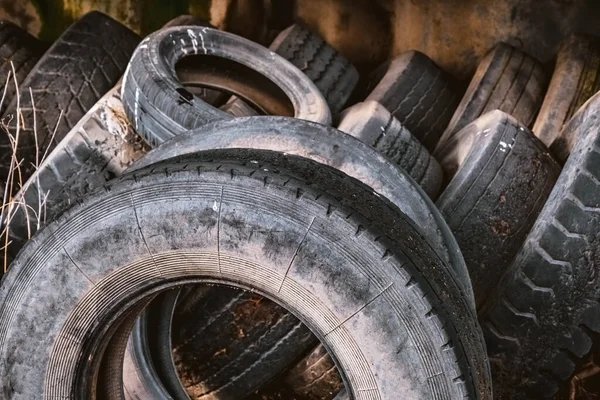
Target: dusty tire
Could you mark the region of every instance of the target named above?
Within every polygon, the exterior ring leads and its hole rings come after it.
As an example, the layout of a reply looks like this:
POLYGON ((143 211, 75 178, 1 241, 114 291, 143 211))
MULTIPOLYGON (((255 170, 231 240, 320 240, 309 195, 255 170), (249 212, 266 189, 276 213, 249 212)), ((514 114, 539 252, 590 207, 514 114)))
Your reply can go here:
POLYGON ((0 115, 3 114, 7 107, 12 101, 16 93, 16 88, 14 82, 14 77, 19 85, 24 81, 31 70, 35 65, 44 52, 44 46, 37 39, 21 28, 10 21, 0 20, 0 82, 2 88, 6 87, 0 110, 0 115), (12 69, 14 65, 15 76, 12 78, 12 69), (10 72, 11 78, 7 81, 10 72))
POLYGON ((584 103, 591 97, 600 90, 600 45, 597 39, 583 36, 571 36, 560 45, 555 68, 548 90, 534 128, 534 133, 548 146, 560 162, 565 162, 575 144, 572 137, 562 136, 564 126, 584 103))
POLYGON ((372 100, 380 103, 394 115, 429 151, 433 151, 458 104, 459 98, 445 73, 430 59, 425 55, 416 51, 412 51, 403 54, 376 69, 369 78, 371 83, 367 90, 368 94, 365 101, 372 100))
MULTIPOLYGON (((25 160, 22 164, 23 180, 27 180, 34 168, 30 165, 36 161, 36 153, 41 158, 46 148, 54 148, 100 98, 117 83, 126 67, 128 60, 141 38, 121 24, 102 13, 94 11, 85 15, 68 28, 43 55, 20 86, 20 108, 26 124, 20 128, 19 156, 25 160), (32 102, 29 89, 33 92, 36 111, 35 119, 40 153, 36 151, 32 102), (51 139, 56 127, 56 133, 51 143, 51 139), (64 112, 59 122, 60 111, 64 112)), ((10 152, 2 152, 0 156, 0 179, 5 182, 10 164, 10 152)), ((16 97, 7 108, 3 118, 8 119, 16 114, 17 102, 16 97)), ((9 127, 13 134, 16 129, 16 118, 12 118, 9 127)), ((6 135, 0 135, 0 145, 9 144, 6 135)))
POLYGON ((499 110, 484 115, 453 136, 459 141, 458 146, 468 145, 471 149, 457 151, 453 163, 458 166, 457 172, 436 203, 458 242, 468 267, 477 305, 481 305, 491 291, 496 286, 518 252, 548 197, 560 172, 560 168, 547 149, 530 131, 519 124, 515 119, 499 110))
POLYGON ((228 102, 219 108, 235 117, 239 117, 252 116, 259 115, 257 111, 245 102, 237 97, 232 97, 228 102))
MULTIPOLYGON (((504 43, 498 43, 481 61, 471 81, 467 90, 440 140, 438 148, 444 146, 446 141, 452 136, 483 114, 497 109, 505 112, 512 116, 526 127, 531 127, 542 103, 545 92, 547 81, 542 65, 531 56, 515 48, 504 43)), ((433 155, 438 155, 437 147, 433 155)))
POLYGON ((600 227, 599 209, 600 205, 600 135, 600 96, 595 94, 567 125, 565 129, 573 129, 579 138, 550 196, 515 260, 501 283, 496 288, 481 311, 480 315, 493 368, 495 393, 501 399, 513 399, 551 397, 568 382, 576 368, 582 364, 600 330, 599 315, 600 283, 596 268, 600 255, 599 237, 600 227))
POLYGON ((294 392, 307 399, 333 399, 338 393, 344 389, 344 383, 336 368, 335 363, 328 354, 324 346, 319 344, 316 348, 296 364, 293 368, 286 372, 284 380, 291 388, 294 392))
MULTIPOLYGON (((235 35, 204 27, 173 27, 154 33, 146 38, 135 51, 123 80, 122 97, 127 116, 138 132, 152 146, 213 120, 232 118, 228 114, 209 105, 183 88, 175 76, 174 65, 188 55, 211 56, 220 62, 230 60, 229 66, 242 65, 249 73, 260 74, 279 90, 275 93, 258 85, 250 89, 268 99, 261 102, 271 107, 266 113, 289 116, 325 123, 331 122, 331 116, 325 100, 316 87, 294 66, 268 49, 235 35), (140 75, 145 78, 138 82, 140 75)), ((254 76, 232 74, 222 68, 211 67, 204 74, 206 79, 211 78, 214 85, 234 88, 236 84, 239 92, 234 94, 246 100, 251 94, 241 92, 254 82, 254 76)))
POLYGON ((232 121, 215 122, 203 129, 181 135, 173 139, 150 152, 130 167, 133 170, 167 159, 206 150, 241 148, 274 151, 306 158, 333 167, 371 187, 373 191, 388 199, 409 216, 422 231, 422 235, 427 238, 437 255, 451 267, 451 272, 469 301, 475 309, 473 294, 467 269, 462 255, 454 237, 435 205, 422 190, 406 173, 369 146, 341 131, 318 124, 288 118, 263 116, 245 118, 232 121), (212 131, 219 131, 218 135, 212 131))
POLYGON ((401 168, 418 183, 431 199, 435 200, 439 193, 443 179, 443 172, 438 162, 432 157, 424 146, 386 109, 379 103, 372 101, 366 101, 352 106, 343 113, 338 129, 355 137, 374 148, 401 168))
MULTIPOLYGON (((374 395, 382 399, 413 398, 458 398, 491 399, 487 362, 475 314, 445 268, 403 213, 360 183, 335 170, 301 158, 269 152, 244 152, 259 164, 228 161, 229 157, 239 158, 238 151, 214 151, 205 155, 213 161, 203 161, 201 152, 194 159, 156 165, 120 179, 61 216, 27 244, 0 287, 0 357, 11 362, 0 365, 0 391, 15 400, 49 396, 87 398, 102 348, 120 322, 136 317, 134 307, 146 298, 179 283, 206 281, 250 288, 273 298, 304 320, 331 351, 354 399, 369 399, 374 395), (288 229, 288 245, 271 255, 256 253, 256 248, 275 227, 288 229), (267 234, 238 237, 242 232, 222 221, 243 217, 245 228, 267 234), (345 276, 343 284, 334 284, 333 276, 345 276), (194 232, 204 232, 200 242, 194 232), (324 258, 323 246, 329 249, 324 258)), ((105 376, 105 388, 114 389, 112 395, 122 396, 118 358, 111 364, 104 360, 102 372, 115 372, 105 376)), ((115 339, 105 353, 123 345, 115 339)))

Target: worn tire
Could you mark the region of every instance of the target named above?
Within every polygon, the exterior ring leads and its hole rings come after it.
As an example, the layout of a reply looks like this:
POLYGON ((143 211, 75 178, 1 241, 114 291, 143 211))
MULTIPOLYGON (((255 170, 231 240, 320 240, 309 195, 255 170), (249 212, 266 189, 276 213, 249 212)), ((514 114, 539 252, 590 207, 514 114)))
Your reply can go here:
POLYGON ((425 55, 416 51, 411 51, 400 55, 391 61, 381 66, 372 73, 369 79, 371 83, 368 87, 366 101, 371 100, 378 102, 391 112, 429 151, 433 151, 458 104, 459 98, 451 84, 450 79, 434 62, 425 55))
POLYGON ((110 339, 112 331, 136 316, 135 306, 145 298, 179 283, 206 281, 250 288, 275 299, 306 322, 331 351, 344 376, 351 396, 356 399, 381 398, 458 398, 491 399, 490 382, 483 343, 474 312, 446 268, 402 212, 362 184, 335 170, 305 159, 269 152, 241 151, 258 163, 239 163, 240 150, 208 152, 205 162, 201 152, 192 159, 166 162, 123 177, 61 216, 27 244, 0 287, 0 357, 11 362, 0 365, 0 393, 16 400, 45 396, 87 398, 103 344, 113 341, 105 350, 102 372, 107 396, 122 396, 119 358, 105 358, 121 347, 127 336, 110 339), (269 236, 268 232, 284 227, 288 232, 287 246, 279 247, 275 255, 255 251, 269 236), (244 221, 242 231, 226 223, 240 218, 244 221), (344 276, 343 282, 334 280, 332 276, 344 276))
POLYGON ((344 389, 344 383, 338 371, 334 362, 323 345, 319 345, 287 372, 284 379, 286 384, 290 386, 294 392, 307 399, 322 400, 326 400, 333 399, 338 393, 344 389))
POLYGON ((259 115, 257 111, 248 104, 242 100, 236 97, 232 97, 228 102, 219 108, 235 117, 239 117, 252 116, 259 115))
POLYGON ((491 291, 498 283, 521 247, 549 195, 560 172, 560 168, 547 149, 530 131, 504 112, 496 111, 484 115, 453 136, 459 140, 458 146, 467 145, 470 150, 460 149, 454 162, 458 167, 457 172, 436 203, 459 244, 469 271, 477 305, 481 305, 491 291))
POLYGON ((600 95, 594 95, 565 127, 576 131, 578 140, 550 196, 515 260, 482 309, 480 315, 493 367, 495 394, 501 399, 513 399, 550 397, 567 384, 575 369, 583 363, 600 331, 600 288, 600 280, 596 269, 600 255, 600 134, 600 95))
POLYGON ((173 27, 151 34, 138 47, 133 55, 123 81, 122 98, 127 115, 139 134, 152 146, 213 120, 232 118, 228 114, 209 105, 183 88, 175 76, 174 65, 188 55, 213 56, 212 59, 236 62, 221 64, 230 66, 241 65, 248 69, 245 74, 233 74, 223 68, 209 67, 203 77, 216 83, 240 92, 234 94, 248 101, 249 92, 257 91, 268 100, 255 102, 272 107, 264 111, 271 114, 294 116, 298 118, 330 124, 331 116, 325 100, 313 83, 290 63, 264 47, 232 34, 205 27, 173 27), (248 72, 261 75, 277 88, 279 92, 273 93, 262 85, 248 86, 255 82, 254 76, 247 76, 248 72), (145 77, 140 82, 138 77, 145 77))
POLYGON ((43 54, 45 49, 43 44, 23 29, 9 21, 4 20, 0 20, 0 83, 3 88, 3 98, 0 104, 0 115, 3 114, 7 107, 12 101, 16 93, 16 88, 12 75, 13 67, 14 67, 16 82, 20 85, 24 80, 43 54), (7 79, 11 73, 10 81, 7 79))
MULTIPOLYGON (((25 123, 20 129, 18 157, 24 159, 21 170, 23 181, 27 180, 34 170, 31 164, 36 162, 36 154, 41 158, 45 150, 54 148, 100 98, 117 83, 125 69, 130 56, 140 40, 139 36, 108 16, 97 11, 93 11, 85 15, 68 28, 44 54, 20 86, 20 107, 25 123), (39 153, 36 149, 33 108, 35 104, 35 120, 39 153), (33 103, 29 93, 30 89, 34 96, 33 103), (61 111, 65 112, 60 120, 61 111), (51 141, 55 128, 56 133, 51 141)), ((10 120, 9 129, 15 135, 17 121, 15 117, 18 99, 14 98, 4 114, 5 120, 10 120)), ((5 182, 10 166, 11 152, 2 152, 0 156, 0 180, 5 182)), ((8 138, 4 135, 0 135, 0 146, 8 145, 8 138)))
POLYGON ((436 199, 440 191, 443 179, 443 172, 438 162, 431 156, 426 148, 385 108, 379 103, 372 101, 366 101, 352 106, 343 113, 338 129, 355 137, 374 148, 401 168, 418 183, 432 200, 436 199))
MULTIPOLYGON (((542 103, 547 84, 547 80, 542 66, 539 61, 524 52, 504 43, 498 43, 481 61, 471 81, 467 90, 440 140, 438 148, 444 146, 445 142, 452 136, 483 114, 498 109, 509 114, 526 127, 531 127, 542 103)), ((434 156, 438 156, 437 147, 434 156)))

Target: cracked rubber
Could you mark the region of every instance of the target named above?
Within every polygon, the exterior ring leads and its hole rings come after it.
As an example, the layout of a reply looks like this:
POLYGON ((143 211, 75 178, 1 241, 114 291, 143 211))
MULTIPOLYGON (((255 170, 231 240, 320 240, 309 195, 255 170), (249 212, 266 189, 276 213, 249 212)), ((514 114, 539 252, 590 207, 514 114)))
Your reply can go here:
MULTIPOLYGON (((83 16, 66 30, 43 55, 20 86, 20 106, 25 124, 19 131, 19 157, 24 159, 22 164, 23 182, 31 175, 34 169, 31 165, 36 159, 36 151, 32 102, 29 90, 33 92, 33 101, 36 109, 35 120, 40 159, 46 148, 53 149, 100 98, 117 83, 126 67, 128 60, 140 40, 139 36, 108 16, 97 11, 93 11, 83 16), (54 140, 50 141, 56 128, 54 140), (59 121, 62 110, 63 114, 59 121)), ((11 133, 16 134, 16 117, 17 99, 14 98, 2 117, 10 121, 9 126, 11 133)), ((0 156, 0 180, 5 181, 10 167, 10 152, 2 152, 0 156)), ((8 138, 4 135, 0 135, 0 145, 8 145, 8 138)))
POLYGON ((284 382, 290 386, 292 390, 304 399, 317 400, 329 400, 334 398, 338 393, 344 389, 344 383, 337 369, 333 360, 328 354, 326 348, 320 343, 315 349, 296 364, 293 368, 286 372, 284 382))
POLYGON ((429 151, 433 151, 458 104, 459 98, 451 84, 450 79, 434 62, 425 55, 417 51, 404 53, 376 69, 369 78, 371 83, 367 90, 368 94, 365 101, 373 100, 381 104, 393 114, 429 151))
POLYGON ((2 92, 4 97, 0 106, 0 115, 4 112, 13 99, 16 93, 16 89, 12 75, 13 66, 14 68, 16 80, 19 85, 25 80, 27 76, 44 52, 44 46, 40 41, 18 26, 9 21, 4 20, 0 20, 0 83, 3 89, 2 92), (7 81, 10 73, 11 78, 7 81))
POLYGON ((213 88, 226 88, 240 98, 265 107, 263 111, 268 114, 286 115, 327 124, 331 123, 331 115, 325 100, 317 88, 303 73, 290 63, 268 49, 238 36, 206 27, 187 27, 168 28, 149 35, 134 52, 124 77, 122 88, 122 99, 128 117, 138 133, 152 146, 213 120, 232 118, 230 114, 211 106, 182 87, 175 73, 175 66, 178 62, 200 57, 207 65, 205 71, 194 70, 195 80, 213 88), (257 80, 258 76, 275 88, 267 87, 257 80))
POLYGON ((496 286, 480 313, 480 318, 485 335, 493 371, 495 397, 501 399, 515 399, 551 397, 561 388, 569 389, 569 381, 575 369, 583 364, 600 332, 600 283, 597 271, 600 255, 600 95, 594 95, 564 128, 574 130, 578 140, 550 196, 519 253, 501 283, 496 286))
POLYGON ((506 112, 526 127, 531 127, 543 101, 547 82, 547 78, 540 62, 529 55, 511 46, 501 42, 496 45, 481 61, 471 81, 467 90, 444 132, 434 153, 437 158, 440 148, 455 134, 477 118, 486 113, 497 109, 506 112))
MULTIPOLYGON (((316 86, 323 95, 333 115, 338 114, 344 107, 358 82, 359 76, 357 70, 350 62, 324 41, 321 37, 299 24, 294 24, 281 32, 274 40, 269 48, 301 70, 316 86)), ((242 99, 236 99, 234 103, 244 103, 242 99)), ((237 116, 248 116, 253 114, 233 114, 237 116)))
POLYGON ((357 104, 344 111, 338 129, 355 137, 374 148, 401 168, 418 183, 432 200, 436 199, 440 191, 443 179, 443 172, 438 162, 432 157, 424 146, 385 108, 379 103, 372 101, 367 101, 357 104))
POLYGON ((498 282, 518 252, 546 201, 560 173, 560 167, 545 147, 531 132, 506 113, 499 111, 494 111, 482 116, 452 137, 456 149, 441 162, 445 165, 453 165, 446 170, 458 169, 436 204, 454 234, 465 259, 469 271, 477 305, 481 305, 498 282))
MULTIPOLYGON (((119 327, 108 323, 135 317, 129 310, 143 300, 178 283, 205 280, 251 289, 271 297, 306 323, 331 351, 348 385, 349 396, 354 399, 441 398, 491 399, 491 382, 482 338, 474 311, 447 269, 404 213, 361 183, 332 168, 299 157, 270 152, 237 149, 196 153, 192 158, 169 161, 140 170, 113 181, 40 231, 24 248, 0 286, 0 357, 11 362, 0 364, 0 394, 16 400, 46 397, 88 398, 90 384, 99 349, 119 327), (98 342, 93 339, 106 332, 106 341, 98 342), (256 163, 238 161, 243 157, 256 163)), ((119 359, 104 364, 104 389, 113 388, 106 398, 122 397, 119 359)), ((239 130, 251 125, 234 122, 239 130)), ((114 348, 123 345, 113 339, 114 348)))

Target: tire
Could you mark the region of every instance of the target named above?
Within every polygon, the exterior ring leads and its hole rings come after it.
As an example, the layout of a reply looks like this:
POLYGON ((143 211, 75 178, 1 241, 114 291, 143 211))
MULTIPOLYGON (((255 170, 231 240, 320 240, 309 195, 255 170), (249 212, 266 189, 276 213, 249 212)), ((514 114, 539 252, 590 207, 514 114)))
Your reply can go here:
POLYGON ((6 109, 8 104, 11 103, 16 94, 15 77, 18 84, 22 83, 44 52, 44 46, 40 41, 18 26, 8 21, 0 20, 0 82, 3 88, 3 98, 0 104, 0 116, 6 109), (12 73, 13 67, 15 72, 14 78, 12 73))
POLYGON ((578 140, 550 196, 515 260, 482 309, 480 314, 494 373, 495 394, 508 399, 551 397, 562 387, 566 386, 575 369, 584 362, 600 329, 598 300, 600 296, 598 276, 595 269, 600 251, 598 244, 600 192, 599 150, 600 146, 600 122, 599 118, 600 96, 594 95, 565 127, 577 132, 578 140))
POLYGON ((101 187, 107 182, 115 177, 120 176, 127 167, 147 152, 148 148, 138 135, 132 129, 127 120, 120 99, 118 86, 111 90, 91 108, 89 112, 83 117, 46 158, 37 171, 24 185, 23 189, 15 195, 14 202, 18 207, 4 215, 4 227, 9 226, 8 232, 10 244, 7 252, 14 257, 29 238, 47 221, 51 221, 64 210, 95 189, 101 187), (42 210, 39 220, 34 214, 42 210))
POLYGON ((337 369, 334 361, 328 354, 326 348, 320 343, 312 352, 305 357, 295 366, 286 373, 285 381, 294 391, 304 399, 318 399, 329 400, 334 398, 338 393, 344 389, 344 383, 337 369))
MULTIPOLYGON (((94 11, 85 15, 68 28, 43 55, 20 86, 20 109, 26 125, 20 128, 20 136, 18 157, 24 159, 21 170, 23 182, 33 173, 36 155, 41 158, 46 150, 51 151, 99 99, 117 83, 126 67, 128 60, 140 39, 137 35, 121 24, 104 14, 94 11), (35 124, 37 132, 38 152, 35 141, 33 106, 35 106, 35 124), (29 93, 30 89, 34 95, 33 104, 29 93)), ((9 126, 11 133, 16 134, 16 110, 19 99, 14 98, 4 114, 4 119, 10 121, 9 126)), ((10 152, 0 153, 0 180, 5 181, 10 168, 10 152)), ((9 145, 7 135, 0 135, 0 146, 9 145)))
POLYGON ((560 168, 547 149, 530 131, 504 112, 496 111, 484 115, 454 136, 459 141, 454 164, 458 166, 458 170, 438 200, 436 204, 454 234, 465 259, 469 271, 477 305, 481 305, 508 268, 521 247, 549 195, 560 172, 560 168))
MULTIPOLYGON (((504 43, 498 43, 481 61, 471 81, 467 90, 440 140, 438 147, 443 147, 445 142, 452 136, 483 114, 498 109, 511 115, 526 127, 531 127, 542 103, 547 83, 547 79, 542 66, 538 61, 529 55, 515 48, 504 43)), ((438 156, 437 147, 433 155, 438 156)))
POLYGON ((339 124, 338 129, 355 137, 374 148, 404 170, 412 178, 416 181, 432 200, 436 199, 440 191, 443 179, 443 172, 438 162, 431 156, 427 150, 390 112, 377 102, 371 101, 355 104, 345 111, 339 124))
POLYGON ((239 117, 252 116, 259 115, 257 111, 245 102, 237 97, 232 97, 227 103, 219 108, 223 111, 227 112, 235 117, 239 117))
POLYGON ((319 124, 282 117, 270 117, 262 116, 245 118, 234 121, 216 122, 194 132, 190 132, 173 139, 147 154, 130 167, 131 171, 171 158, 208 150, 242 148, 273 151, 307 158, 334 168, 364 183, 381 196, 388 199, 409 216, 420 229, 439 257, 451 267, 451 272, 469 302, 475 307, 473 294, 467 269, 462 254, 454 237, 437 208, 419 186, 412 181, 404 171, 391 163, 371 147, 340 131, 319 124))
POLYGON ((213 120, 231 118, 228 114, 207 104, 184 89, 175 77, 173 66, 187 55, 210 55, 212 59, 220 60, 221 67, 212 66, 197 81, 207 82, 207 86, 227 87, 238 93, 232 93, 246 100, 252 97, 252 92, 259 91, 263 101, 254 100, 265 107, 266 114, 287 115, 323 123, 330 123, 331 115, 323 97, 315 86, 294 66, 266 48, 235 35, 204 27, 175 27, 159 31, 147 37, 134 53, 122 85, 122 99, 128 117, 138 132, 152 146, 213 120), (275 94, 254 78, 260 74, 279 91, 275 94), (241 65, 247 69, 242 73, 233 73, 226 68, 241 65), (145 77, 142 83, 136 79, 141 76, 145 77), (235 62, 222 63, 223 59, 235 62))
POLYGON ((367 89, 366 101, 372 100, 377 102, 387 109, 430 151, 434 149, 458 104, 459 98, 451 84, 448 76, 430 59, 425 55, 416 51, 411 51, 400 55, 391 61, 381 66, 372 73, 369 79, 371 83, 367 89))
MULTIPOLYGON (((260 387, 281 371, 285 370, 303 355, 307 349, 317 344, 318 340, 304 324, 276 303, 251 293, 223 287, 210 287, 189 300, 167 309, 162 315, 170 311, 175 315, 172 328, 173 353, 167 356, 174 359, 177 374, 191 399, 212 398, 243 398, 260 387)), ((163 379, 163 382, 173 381, 173 379, 163 379)), ((159 363, 167 358, 161 357, 159 363)))
POLYGON ((600 90, 600 50, 598 41, 591 37, 579 36, 572 36, 560 44, 555 69, 544 102, 534 126, 534 132, 551 150, 560 162, 564 163, 575 144, 570 137, 564 137, 560 134, 564 126, 578 109, 591 97, 600 90))
POLYGON ((185 14, 174 18, 165 24, 162 28, 166 28, 182 26, 199 26, 206 27, 215 28, 210 22, 198 17, 190 15, 185 15, 185 14))
POLYGON ((0 357, 11 362, 0 365, 0 393, 15 400, 42 397, 87 398, 99 362, 105 396, 122 396, 121 364, 112 352, 122 347, 128 336, 111 337, 111 332, 123 332, 118 323, 129 324, 147 298, 177 284, 207 281, 251 289, 279 302, 306 323, 330 350, 346 381, 352 398, 458 398, 491 399, 490 381, 483 343, 474 312, 446 269, 403 213, 365 186, 333 169, 304 159, 270 152, 242 151, 257 163, 238 163, 239 151, 207 153, 213 162, 204 161, 201 153, 188 160, 154 166, 119 179, 61 216, 27 244, 0 287, 0 357), (255 251, 273 229, 287 229, 287 245, 270 254, 255 251), (226 222, 244 218, 242 231, 226 222), (335 276, 344 276, 343 282, 330 279, 335 276), (251 240, 247 228, 256 231, 251 240))
POLYGON ((359 75, 355 67, 344 57, 328 44, 318 35, 300 24, 294 24, 281 32, 271 44, 270 49, 290 62, 299 69, 313 82, 323 95, 333 115, 337 114, 342 111, 359 80, 359 75))

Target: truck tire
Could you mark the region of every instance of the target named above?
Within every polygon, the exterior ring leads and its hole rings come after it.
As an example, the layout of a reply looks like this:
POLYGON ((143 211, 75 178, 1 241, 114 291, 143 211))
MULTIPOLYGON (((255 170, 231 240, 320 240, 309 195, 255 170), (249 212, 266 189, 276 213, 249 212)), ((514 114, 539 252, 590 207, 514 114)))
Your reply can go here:
POLYGON ((436 199, 440 191, 443 179, 443 172, 438 162, 432 157, 424 146, 385 108, 379 103, 372 101, 366 101, 352 106, 343 113, 338 129, 355 137, 374 148, 400 167, 417 182, 432 200, 436 199))
MULTIPOLYGON (((15 135, 17 123, 16 112, 18 100, 24 123, 20 128, 18 158, 24 159, 21 170, 23 182, 35 171, 36 154, 40 159, 46 150, 52 150, 100 98, 117 83, 126 67, 128 60, 140 40, 139 36, 118 22, 106 15, 96 11, 92 11, 81 18, 68 28, 43 55, 20 86, 20 99, 13 98, 2 117, 8 122, 9 130, 15 135), (30 89, 34 96, 33 103, 29 93, 30 89), (34 105, 35 107, 35 127, 34 124, 34 105), (55 130, 54 140, 50 142, 55 130), (36 150, 36 135, 38 144, 36 150)), ((5 182, 10 166, 11 152, 1 152, 0 157, 0 180, 5 182)), ((9 140, 6 135, 0 135, 0 146, 9 145, 9 140)))
POLYGON ((326 343, 338 365, 353 399, 442 398, 491 399, 491 384, 483 342, 474 312, 444 265, 403 212, 362 184, 329 167, 299 157, 237 149, 194 154, 193 160, 185 159, 155 165, 120 178, 70 210, 37 234, 24 248, 0 288, 0 357, 11 362, 0 365, 0 392, 14 400, 48 397, 87 398, 93 390, 97 371, 106 398, 122 398, 122 358, 112 356, 128 337, 112 335, 135 318, 148 298, 178 284, 199 282, 222 283, 253 290, 274 299, 304 321, 326 343), (275 254, 269 251, 270 236, 280 228, 289 233, 275 254), (238 161, 241 152, 257 163, 238 161), (343 283, 331 277, 344 275, 343 283), (243 225, 234 224, 241 217, 243 225))
POLYGON ((328 124, 332 119, 325 100, 313 83, 300 71, 290 63, 268 49, 235 35, 205 27, 173 27, 150 34, 138 47, 131 60, 122 84, 122 99, 128 117, 138 133, 152 146, 213 120, 232 118, 229 114, 209 105, 182 87, 175 74, 174 65, 189 55, 204 57, 211 56, 205 71, 194 70, 196 80, 217 89, 228 88, 237 96, 245 100, 251 100, 263 106, 267 114, 287 115, 328 124), (260 77, 272 86, 268 88, 256 79, 260 77), (143 81, 138 81, 140 75, 144 77, 143 81))
POLYGON ((560 172, 559 164, 552 158, 547 149, 530 131, 504 112, 494 111, 484 115, 455 135, 457 149, 442 162, 455 164, 458 170, 436 203, 454 234, 465 259, 469 271, 477 305, 482 303, 501 278, 518 252, 548 197, 560 172))
POLYGON ((486 338, 494 375, 494 393, 501 399, 513 399, 551 397, 561 388, 567 386, 575 370, 584 363, 600 330, 599 315, 600 283, 596 268, 600 254, 599 238, 600 176, 600 135, 600 95, 594 95, 565 127, 576 131, 578 140, 551 194, 519 253, 501 282, 497 285, 480 311, 480 317, 486 338))
POLYGON ((365 101, 373 100, 381 104, 393 114, 429 151, 433 151, 458 104, 459 98, 451 84, 450 79, 434 62, 425 55, 417 51, 404 53, 375 70, 369 78, 370 84, 367 89, 368 94, 365 101))
MULTIPOLYGON (((498 43, 481 61, 471 81, 467 90, 440 140, 438 147, 444 146, 444 142, 467 125, 485 113, 498 109, 511 115, 526 127, 531 127, 542 103, 547 84, 547 80, 542 66, 539 61, 527 54, 505 43, 498 43)), ((434 156, 438 154, 436 149, 434 156)))

